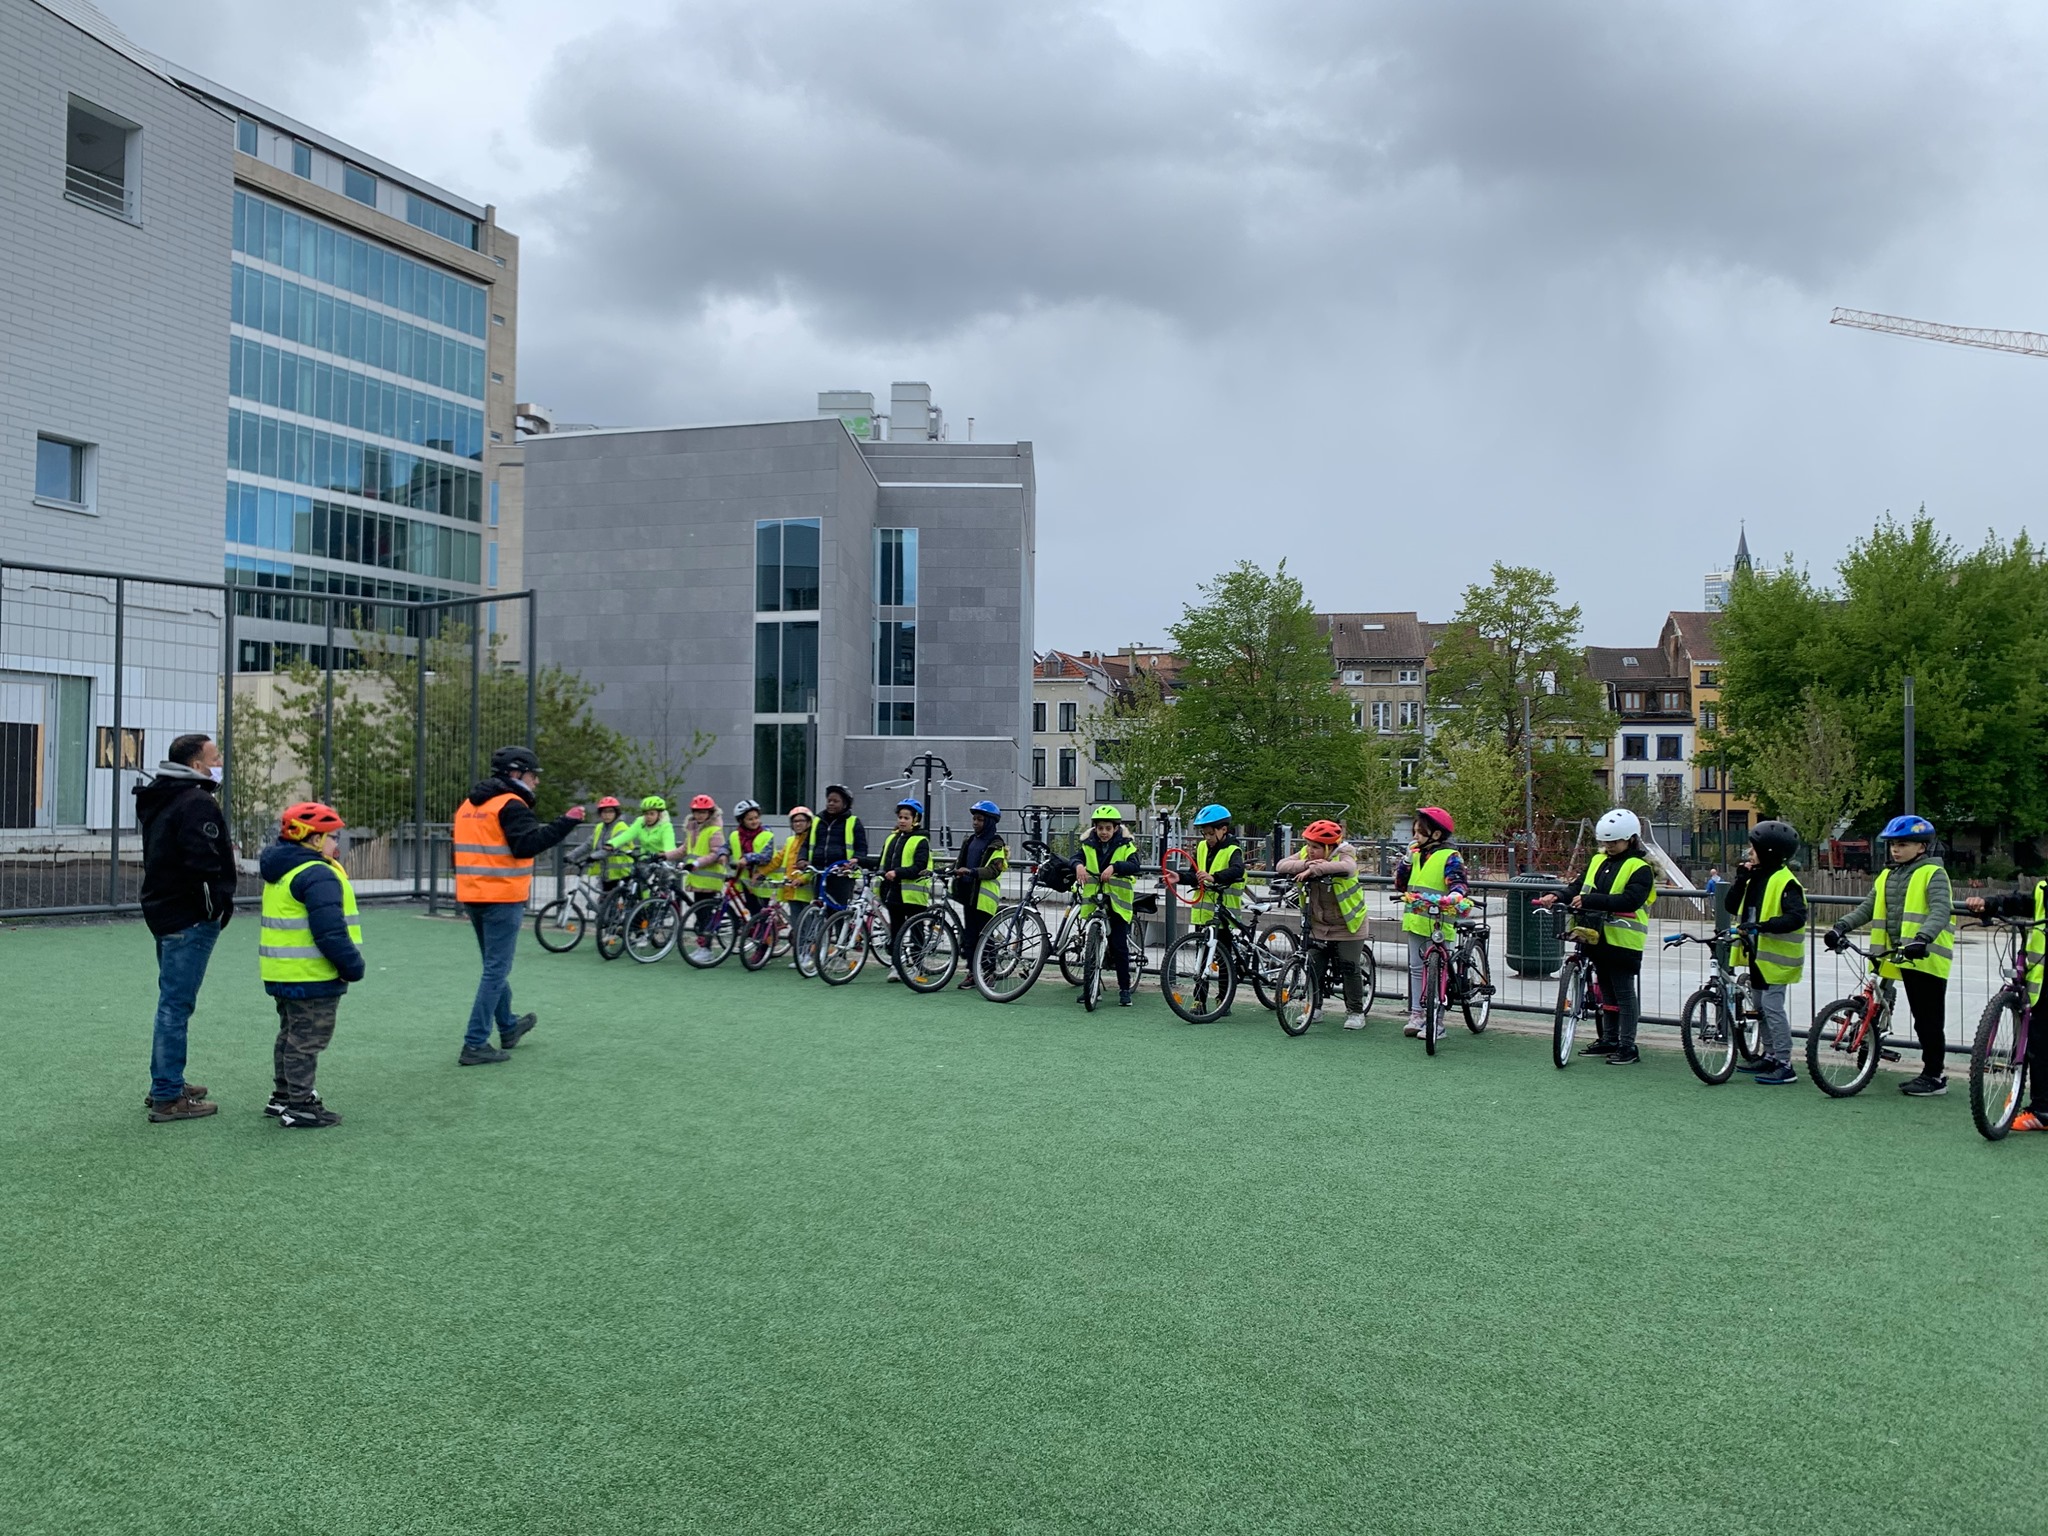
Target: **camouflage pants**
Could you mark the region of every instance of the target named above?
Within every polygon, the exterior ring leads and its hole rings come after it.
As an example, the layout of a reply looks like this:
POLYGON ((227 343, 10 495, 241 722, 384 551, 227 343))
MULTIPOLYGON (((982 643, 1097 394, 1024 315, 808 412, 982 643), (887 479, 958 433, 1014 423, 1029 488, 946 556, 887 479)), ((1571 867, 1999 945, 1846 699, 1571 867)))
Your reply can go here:
POLYGON ((329 1045, 336 1025, 340 996, 306 999, 275 998, 280 1026, 274 1049, 275 1093, 286 1103, 307 1103, 313 1096, 318 1054, 329 1045))

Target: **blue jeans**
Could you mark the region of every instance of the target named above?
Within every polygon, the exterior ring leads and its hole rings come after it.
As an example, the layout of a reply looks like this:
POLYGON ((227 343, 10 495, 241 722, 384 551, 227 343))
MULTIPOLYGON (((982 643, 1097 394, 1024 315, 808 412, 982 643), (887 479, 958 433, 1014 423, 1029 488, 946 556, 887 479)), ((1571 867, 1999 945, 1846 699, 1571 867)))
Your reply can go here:
POLYGON ((212 952, 222 930, 218 921, 203 921, 176 933, 155 939, 159 971, 159 1000, 154 1022, 151 1070, 151 1097, 159 1102, 177 1099, 183 1093, 189 1024, 212 952))
POLYGON ((525 905, 519 902, 472 903, 466 907, 481 951, 483 966, 464 1041, 465 1050, 487 1047, 494 1022, 502 1037, 513 1019, 509 978, 514 963, 519 935, 524 925, 525 905))

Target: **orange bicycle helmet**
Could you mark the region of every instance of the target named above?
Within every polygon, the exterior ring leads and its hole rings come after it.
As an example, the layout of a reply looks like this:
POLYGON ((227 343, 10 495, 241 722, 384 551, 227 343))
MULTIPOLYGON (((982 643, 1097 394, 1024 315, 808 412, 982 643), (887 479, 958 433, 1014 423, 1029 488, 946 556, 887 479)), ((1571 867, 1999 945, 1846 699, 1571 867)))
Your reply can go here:
POLYGON ((1327 819, 1322 819, 1309 824, 1302 833, 1304 841, 1334 847, 1343 840, 1343 829, 1337 822, 1327 819))
POLYGON ((296 803, 286 808, 280 818, 280 835, 289 841, 304 841, 322 834, 338 832, 344 829, 345 823, 335 810, 323 803, 310 801, 296 803))
POLYGON ((621 803, 616 796, 606 796, 599 799, 597 803, 597 809, 620 809, 621 803))

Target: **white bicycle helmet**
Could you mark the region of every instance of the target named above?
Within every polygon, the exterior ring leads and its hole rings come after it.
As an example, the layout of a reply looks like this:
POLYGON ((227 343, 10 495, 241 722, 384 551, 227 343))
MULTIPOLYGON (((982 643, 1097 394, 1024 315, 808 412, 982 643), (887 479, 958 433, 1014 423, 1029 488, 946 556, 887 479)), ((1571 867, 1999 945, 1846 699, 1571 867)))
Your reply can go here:
POLYGON ((1595 825, 1595 837, 1601 841, 1621 841, 1640 836, 1642 829, 1640 820, 1636 814, 1626 809, 1616 808, 1604 814, 1595 825))
POLYGON ((763 808, 759 802, 751 799, 742 799, 736 803, 734 809, 735 819, 751 811, 759 811, 763 808))

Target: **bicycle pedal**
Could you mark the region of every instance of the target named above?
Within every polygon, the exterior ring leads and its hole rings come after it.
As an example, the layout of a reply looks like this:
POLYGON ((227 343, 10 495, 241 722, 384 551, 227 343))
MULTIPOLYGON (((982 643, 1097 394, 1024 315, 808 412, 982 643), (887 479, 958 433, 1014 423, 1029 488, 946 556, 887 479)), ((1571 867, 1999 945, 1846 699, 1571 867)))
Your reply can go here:
POLYGON ((1881 1060, 1885 1061, 1896 1062, 1902 1059, 1901 1053, 1895 1050, 1881 1048, 1879 1054, 1881 1060))

